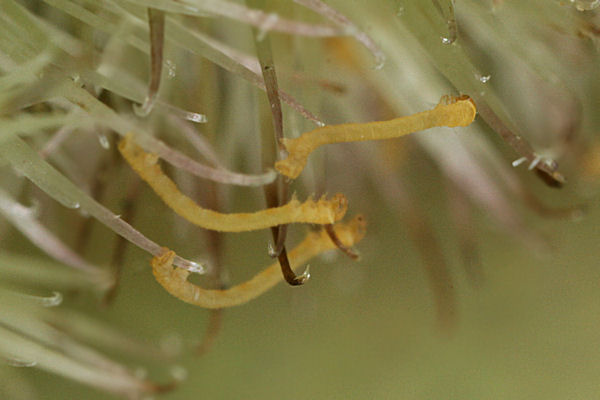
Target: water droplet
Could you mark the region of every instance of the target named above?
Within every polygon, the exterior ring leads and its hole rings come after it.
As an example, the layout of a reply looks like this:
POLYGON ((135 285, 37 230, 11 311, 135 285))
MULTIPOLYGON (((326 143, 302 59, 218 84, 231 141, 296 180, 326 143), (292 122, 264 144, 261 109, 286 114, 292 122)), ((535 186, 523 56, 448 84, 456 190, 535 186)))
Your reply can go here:
POLYGON ((172 79, 176 77, 176 64, 172 61, 168 59, 165 62, 167 69, 167 77, 168 79, 172 79))
POLYGON ((297 278, 300 282, 304 283, 309 280, 311 276, 310 271, 310 265, 307 265, 305 271, 299 276, 297 278))
POLYGON ((59 202, 64 206, 71 209, 79 209, 80 207, 80 203, 72 198, 71 196, 66 194, 60 193, 53 193, 53 198, 59 202))
POLYGON ((194 112, 190 112, 166 103, 159 102, 160 107, 169 110, 171 115, 173 115, 177 117, 182 118, 195 123, 204 123, 209 122, 205 114, 198 113, 194 112))
POLYGON ((380 56, 379 54, 376 60, 376 63, 374 67, 375 70, 380 70, 384 67, 386 59, 386 57, 385 56, 381 54, 380 56))
POLYGON ((600 0, 571 0, 571 3, 574 3, 575 8, 579 11, 585 11, 592 10, 596 8, 600 5, 600 0))
POLYGON ((454 42, 451 38, 445 37, 441 37, 441 40, 443 44, 448 45, 452 44, 454 42))
POLYGON ((187 369, 182 366, 178 365, 174 366, 170 368, 170 373, 175 380, 179 381, 183 381, 188 377, 188 373, 187 369))
POLYGON ((512 162, 512 166, 515 167, 517 167, 526 161, 527 161, 527 157, 522 157, 512 162))
POLYGON ((268 242, 267 249, 267 250, 269 257, 274 258, 278 256, 278 255, 274 246, 271 242, 268 242))
POLYGON ((476 78, 482 83, 484 84, 488 82, 491 78, 491 75, 483 75, 475 74, 476 78))
POLYGON ((547 158, 543 160, 543 161, 546 167, 547 167, 553 171, 556 171, 558 168, 558 162, 555 160, 551 158, 547 158))
POLYGON ((320 121, 316 121, 316 125, 319 127, 324 127, 327 125, 324 122, 320 121))
POLYGON ((399 17, 403 16, 405 10, 403 5, 399 6, 396 12, 396 16, 399 17))
POLYGON ((204 274, 206 273, 206 269, 202 264, 192 261, 188 264, 188 271, 194 273, 200 274, 204 274))
POLYGON ((144 101, 141 105, 137 104, 133 104, 133 108, 135 115, 142 118, 148 116, 154 107, 156 96, 151 97, 147 95, 144 100, 144 101))
POLYGON ((100 144, 103 149, 108 150, 110 147, 110 143, 107 137, 104 133, 100 133, 99 135, 98 133, 98 139, 100 144))
POLYGON ((54 291, 51 296, 47 297, 22 294, 21 296, 25 298, 33 301, 44 307, 55 307, 60 305, 63 301, 63 297, 60 292, 54 291))
POLYGON ((192 122, 199 123, 206 123, 207 119, 206 115, 198 113, 191 112, 187 112, 184 114, 184 118, 192 122))
POLYGON ((8 365, 13 367, 24 368, 33 367, 37 365, 37 361, 31 361, 15 358, 5 358, 6 362, 8 365))
POLYGON ((54 307, 58 306, 62 303, 63 299, 62 293, 54 291, 52 296, 48 297, 39 297, 40 304, 44 307, 54 307))

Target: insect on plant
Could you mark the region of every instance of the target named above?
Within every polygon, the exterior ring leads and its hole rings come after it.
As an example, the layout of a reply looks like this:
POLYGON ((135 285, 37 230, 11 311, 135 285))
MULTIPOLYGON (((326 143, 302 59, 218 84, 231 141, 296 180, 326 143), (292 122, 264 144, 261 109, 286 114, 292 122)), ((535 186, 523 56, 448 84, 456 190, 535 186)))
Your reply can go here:
MULTIPOLYGON (((204 209, 180 192, 174 182, 165 175, 157 163, 158 159, 156 155, 146 153, 134 143, 133 134, 128 134, 119 145, 120 152, 137 174, 146 181, 168 206, 187 220, 204 228, 220 231, 238 232, 265 228, 295 222, 324 224, 329 225, 318 232, 311 232, 289 255, 289 262, 298 265, 327 250, 339 247, 354 258, 355 254, 348 249, 361 240, 365 232, 365 222, 363 216, 355 217, 350 223, 330 225, 343 217, 348 206, 344 195, 338 194, 331 200, 322 199, 317 202, 309 200, 301 204, 295 198, 286 205, 244 214, 224 214, 204 209)), ((283 144, 289 152, 288 158, 276 162, 275 168, 286 177, 295 178, 300 174, 310 153, 320 145, 347 142, 388 139, 435 127, 445 126, 452 127, 466 126, 473 122, 476 115, 475 103, 467 96, 453 97, 445 95, 434 109, 386 121, 325 126, 303 134, 298 139, 284 139, 283 144)), ((225 290, 207 290, 188 282, 189 271, 173 267, 174 252, 165 248, 162 254, 153 258, 151 263, 156 280, 171 294, 185 302, 207 308, 218 309, 242 304, 260 295, 281 280, 281 275, 277 274, 278 263, 267 268, 250 280, 225 290)))
POLYGON ((347 211, 347 200, 343 194, 337 194, 329 200, 323 198, 317 201, 310 199, 301 204, 295 197, 287 204, 283 206, 250 213, 225 214, 202 208, 191 199, 179 191, 175 183, 165 175, 157 162, 159 158, 155 155, 146 153, 134 143, 132 134, 127 136, 119 145, 119 150, 128 163, 143 180, 147 182, 165 203, 178 214, 190 222, 205 229, 228 232, 238 232, 262 229, 284 224, 295 223, 329 224, 339 221, 347 211))
POLYGON ((379 121, 367 123, 355 123, 326 126, 304 133, 300 137, 293 139, 283 139, 283 144, 289 153, 288 158, 277 162, 274 167, 282 174, 293 179, 299 176, 305 165, 309 154, 317 148, 323 145, 337 143, 387 139, 399 137, 415 132, 435 127, 457 127, 470 125, 476 115, 476 108, 474 102, 467 96, 456 97, 444 96, 434 109, 407 116, 385 121, 379 121))
MULTIPOLYGON (((179 268, 174 268, 172 264, 176 253, 166 248, 163 254, 152 259, 151 263, 156 280, 171 294, 184 302, 206 308, 214 309, 230 307, 240 305, 258 297, 283 279, 279 271, 279 264, 275 263, 245 282, 224 290, 210 290, 204 289, 187 281, 189 271, 179 268)), ((314 257, 328 250, 337 248, 325 230, 307 233, 306 238, 289 253, 290 262, 298 266, 302 265, 314 257)), ((349 223, 339 223, 334 225, 334 229, 338 238, 342 241, 343 245, 350 247, 357 243, 364 237, 366 225, 365 217, 359 216, 354 217, 349 223)))

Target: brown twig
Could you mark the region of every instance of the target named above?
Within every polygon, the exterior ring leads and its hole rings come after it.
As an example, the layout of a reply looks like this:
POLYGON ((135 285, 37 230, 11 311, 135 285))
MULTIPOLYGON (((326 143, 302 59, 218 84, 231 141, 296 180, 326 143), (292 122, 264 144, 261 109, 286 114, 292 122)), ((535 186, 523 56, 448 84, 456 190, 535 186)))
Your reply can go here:
MULTIPOLYGON (((287 152, 284 147, 282 141, 284 137, 283 130, 283 119, 277 79, 270 41, 270 37, 259 37, 260 33, 254 30, 255 45, 270 108, 273 126, 275 149, 276 147, 276 160, 281 160, 287 156, 287 152)), ((279 225, 271 228, 274 243, 275 243, 274 249, 271 255, 278 258, 283 275, 287 283, 293 286, 302 285, 307 280, 309 275, 305 274, 296 276, 289 262, 285 245, 285 241, 287 234, 287 229, 286 225, 279 225)), ((281 176, 278 177, 274 183, 264 187, 265 195, 268 208, 280 206, 287 202, 289 194, 289 183, 281 176)), ((267 157, 270 162, 272 157, 267 157)))
POLYGON ((150 66, 150 77, 148 91, 144 103, 140 106, 134 103, 134 110, 137 115, 142 117, 146 116, 151 112, 157 97, 160 85, 162 72, 164 43, 165 21, 165 15, 163 11, 152 8, 147 8, 148 18, 151 53, 150 66))
POLYGON ((483 99, 475 96, 478 113, 491 128, 511 147, 520 155, 525 158, 528 163, 545 177, 544 181, 552 187, 561 187, 566 181, 564 177, 558 170, 558 165, 555 160, 545 159, 541 159, 534 151, 530 144, 521 136, 513 132, 487 104, 483 99))
POLYGON ((332 241, 337 247, 340 250, 349 257, 354 260, 358 260, 360 256, 355 250, 351 248, 344 245, 338 237, 333 227, 333 224, 325 224, 324 228, 332 241))

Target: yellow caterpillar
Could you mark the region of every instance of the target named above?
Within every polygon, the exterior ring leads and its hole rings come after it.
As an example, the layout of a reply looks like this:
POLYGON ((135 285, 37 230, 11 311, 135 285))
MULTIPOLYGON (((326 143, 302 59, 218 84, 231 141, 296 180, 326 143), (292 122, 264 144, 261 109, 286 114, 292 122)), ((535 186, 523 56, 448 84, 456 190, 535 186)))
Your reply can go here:
POLYGON ((127 162, 142 179, 148 183, 159 197, 176 213, 190 222, 205 229, 228 232, 237 232, 257 230, 279 225, 294 223, 330 224, 340 220, 345 214, 348 206, 347 200, 343 194, 337 194, 330 199, 321 198, 317 201, 310 199, 301 204, 295 197, 288 203, 280 207, 266 209, 251 213, 236 213, 226 214, 203 208, 181 192, 170 178, 165 175, 158 163, 157 155, 147 153, 134 143, 132 134, 128 134, 119 144, 119 150, 127 162))
MULTIPOLYGON (((212 290, 204 289, 187 281, 190 272, 180 268, 174 268, 172 264, 175 253, 166 248, 163 254, 152 259, 151 263, 156 280, 172 295, 187 303, 201 307, 215 309, 236 306, 247 302, 259 296, 283 280, 280 270, 279 263, 275 263, 256 275, 252 279, 225 290, 212 290)), ((290 262, 297 268, 305 263, 310 259, 328 250, 335 249, 336 245, 332 242, 325 230, 321 229, 317 232, 310 232, 302 242, 289 253, 290 262)), ((339 223, 334 225, 334 229, 341 242, 346 246, 351 247, 362 239, 365 233, 366 223, 362 216, 357 216, 348 223, 339 223)))
POLYGON ((277 171, 286 176, 293 179, 300 175, 307 161, 309 154, 320 146, 327 144, 395 138, 434 127, 456 127, 469 125, 474 119, 476 115, 476 108, 474 103, 468 96, 454 97, 444 96, 434 109, 403 117, 397 118, 387 121, 380 121, 365 123, 353 123, 325 126, 303 133, 300 137, 292 139, 283 139, 283 144, 289 154, 287 158, 276 162, 275 167, 277 171))

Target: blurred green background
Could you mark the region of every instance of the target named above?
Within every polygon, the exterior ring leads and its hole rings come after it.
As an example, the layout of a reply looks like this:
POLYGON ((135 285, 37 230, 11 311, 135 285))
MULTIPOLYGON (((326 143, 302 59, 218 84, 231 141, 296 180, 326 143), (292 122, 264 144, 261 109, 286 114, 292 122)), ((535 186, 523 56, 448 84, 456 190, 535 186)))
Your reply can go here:
MULTIPOLYGON (((125 249, 122 274, 115 300, 106 308, 96 287, 65 289, 63 303, 49 312, 76 311, 143 345, 142 351, 129 353, 81 334, 77 339, 123 365, 137 378, 164 383, 180 378, 175 390, 147 397, 173 399, 600 399, 599 305, 600 301, 598 178, 598 35, 600 23, 596 10, 577 11, 591 2, 529 1, 334 1, 326 2, 355 23, 347 38, 313 38, 269 32, 281 87, 329 124, 381 120, 432 108, 442 95, 468 93, 491 109, 537 152, 524 154, 499 137, 497 126, 480 116, 469 129, 442 129, 380 144, 349 144, 316 151, 304 176, 291 186, 301 199, 311 194, 343 192, 351 202, 347 217, 363 212, 369 223, 365 239, 357 246, 362 258, 355 263, 340 252, 330 252, 310 262, 312 279, 299 288, 282 283, 253 302, 223 311, 221 328, 210 351, 200 357, 195 350, 210 324, 210 312, 186 304, 169 295, 153 280, 149 255, 131 244, 125 249), (448 268, 456 302, 452 326, 440 325, 432 287, 419 246, 434 253, 436 240, 443 256, 433 268, 448 268), (514 169, 510 163, 523 155, 557 159, 569 182, 561 189, 550 188, 524 165, 514 169), (472 281, 461 252, 460 227, 452 213, 451 194, 456 193, 472 215, 473 265, 481 280, 472 281), (449 28, 442 7, 455 4, 460 37, 453 45, 444 44, 449 28), (371 36, 388 59, 378 67, 371 50, 354 42, 359 31, 371 36), (585 205, 585 213, 552 213, 551 208, 585 205), (397 183, 411 201, 397 200, 397 183), (419 243, 411 228, 426 232, 419 243), (532 196, 547 208, 530 204, 532 196), (414 214, 416 226, 406 224, 414 214), (156 357, 160 351, 176 355, 156 357)), ((189 110, 206 113, 209 123, 192 125, 194 131, 208 140, 228 169, 250 173, 261 171, 261 152, 273 150, 260 133, 272 125, 264 94, 247 81, 260 77, 241 68, 242 63, 190 39, 196 31, 256 58, 254 34, 269 30, 225 14, 191 15, 170 14, 185 33, 167 32, 166 63, 158 105, 147 119, 135 117, 130 106, 144 99, 149 70, 146 7, 181 7, 176 0, 87 1, 0 1, 0 84, 7 87, 0 95, 0 147, 18 132, 35 151, 43 147, 56 129, 13 128, 18 117, 77 111, 77 106, 51 96, 53 87, 34 86, 48 76, 17 74, 36 56, 46 54, 55 75, 74 81, 143 132, 155 134, 182 153, 198 157, 168 119, 189 110), (47 22, 62 32, 36 36, 47 22), (22 7, 33 20, 13 18, 22 7), (29 105, 27 96, 39 89, 40 98, 29 105), (15 71, 14 81, 1 80, 15 71)), ((95 198, 117 214, 123 209, 126 189, 139 180, 116 153, 115 120, 90 110, 74 116, 97 125, 80 127, 47 160, 90 194, 94 181, 104 181, 104 192, 95 198), (105 133, 111 148, 103 150, 97 139, 105 133)), ((142 181, 131 224, 143 234, 185 256, 210 257, 206 234, 173 214, 142 181)), ((89 215, 62 207, 2 161, 0 186, 25 205, 39 205, 38 220, 73 249, 89 215)), ((109 399, 111 395, 36 368, 17 368, 0 364, 0 396, 19 393, 22 399, 109 399)), ((266 254, 271 233, 266 231, 221 235, 228 282, 244 282, 273 261, 266 254)), ((209 203, 214 189, 217 207, 227 211, 249 211, 264 208, 263 190, 208 184, 161 162, 170 177, 202 203, 209 203)), ((80 255, 108 270, 116 239, 115 233, 94 222, 80 255)), ((0 252, 36 257, 43 266, 49 259, 4 219, 0 221, 0 252)), ((292 2, 256 1, 247 4, 292 20, 324 24, 330 20, 292 2)), ((292 108, 284 106, 284 128, 290 138, 315 127, 292 108)), ((41 294, 52 290, 41 277, 29 287, 9 286, 26 294, 41 294)), ((300 240, 306 227, 290 228, 289 247, 300 240)), ((205 277, 194 282, 212 284, 205 277)))
MULTIPOLYGON (((469 284, 454 251, 449 250, 455 291, 458 297, 458 320, 454 331, 442 331, 437 327, 432 297, 418 258, 402 229, 385 209, 369 215, 371 230, 359 247, 363 260, 354 264, 338 254, 333 263, 313 262, 312 278, 304 287, 293 288, 282 284, 257 300, 225 312, 222 331, 211 351, 201 358, 185 354, 177 363, 187 369, 188 377, 174 392, 163 395, 168 399, 209 398, 214 399, 248 398, 331 399, 397 398, 410 399, 452 398, 471 399, 592 399, 597 397, 600 362, 598 343, 598 309, 600 301, 597 243, 597 206, 579 223, 535 221, 536 227, 550 236, 553 250, 538 256, 516 245, 512 239, 486 228, 480 234, 483 281, 478 289, 469 284)), ((118 298, 109 310, 101 312, 90 306, 81 308, 141 340, 151 339, 156 346, 166 339, 193 347, 203 335, 208 319, 208 312, 182 303, 165 293, 150 276, 147 256, 133 250, 129 255, 118 298)), ((43 399, 83 398, 101 399, 107 396, 45 373, 30 369, 23 372, 43 399)), ((228 241, 231 273, 236 280, 257 270, 257 260, 266 261, 263 241, 246 238, 242 241, 228 241)), ((161 365, 149 368, 149 376, 168 380, 161 365)), ((440 236, 443 242, 451 241, 452 232, 441 223, 440 236)), ((426 204, 441 220, 445 218, 432 199, 426 204)))

